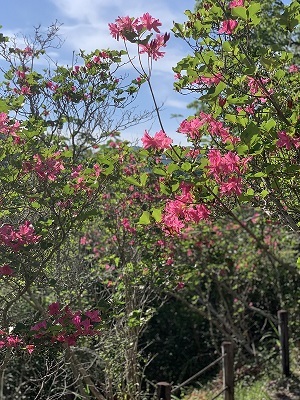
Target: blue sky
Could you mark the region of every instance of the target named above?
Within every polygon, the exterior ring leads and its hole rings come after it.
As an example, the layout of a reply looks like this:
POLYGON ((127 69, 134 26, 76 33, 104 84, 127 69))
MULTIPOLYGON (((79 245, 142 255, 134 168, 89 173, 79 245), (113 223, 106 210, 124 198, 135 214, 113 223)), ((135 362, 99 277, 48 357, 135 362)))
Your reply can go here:
MULTIPOLYGON (((193 10, 195 0, 80 0, 14 0, 6 1, 6 5, 1 10, 0 23, 3 27, 2 32, 8 36, 19 34, 29 35, 33 33, 35 27, 39 25, 45 28, 56 20, 62 23, 60 33, 65 41, 61 49, 52 52, 51 57, 62 64, 71 64, 73 51, 77 52, 81 49, 91 51, 97 48, 109 48, 114 49, 122 47, 122 43, 112 39, 109 33, 107 24, 114 21, 118 16, 128 15, 138 17, 147 11, 162 22, 162 32, 169 31, 173 25, 173 21, 180 22, 185 21, 184 10, 188 9, 193 10)), ((171 118, 171 114, 182 114, 186 117, 189 113, 185 106, 194 98, 177 94, 173 89, 174 75, 172 69, 189 51, 184 42, 172 37, 166 48, 166 54, 164 58, 154 63, 152 81, 158 104, 163 105, 162 117, 167 134, 171 136, 175 142, 185 144, 185 136, 176 132, 182 118, 178 119, 171 118)), ((134 142, 140 139, 146 128, 152 135, 161 128, 155 120, 141 125, 132 127, 123 133, 122 137, 134 142)), ((137 101, 141 109, 151 108, 152 104, 149 92, 145 87, 137 101)))

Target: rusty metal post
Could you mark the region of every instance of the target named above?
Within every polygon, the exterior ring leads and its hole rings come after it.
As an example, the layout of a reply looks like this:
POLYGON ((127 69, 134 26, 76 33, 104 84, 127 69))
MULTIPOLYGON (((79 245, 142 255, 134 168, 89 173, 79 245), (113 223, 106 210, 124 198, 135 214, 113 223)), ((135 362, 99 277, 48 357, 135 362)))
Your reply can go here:
POLYGON ((224 392, 224 400, 234 400, 234 360, 233 347, 233 343, 228 341, 223 341, 222 345, 223 365, 223 387, 225 391, 224 392))
POLYGON ((171 400, 171 384, 167 382, 160 382, 158 383, 157 384, 157 399, 160 400, 171 400))
POLYGON ((285 310, 279 310, 278 313, 278 325, 280 341, 281 349, 281 353, 282 373, 287 377, 291 376, 290 375, 290 371, 289 350, 289 343, 288 322, 288 312, 285 310))

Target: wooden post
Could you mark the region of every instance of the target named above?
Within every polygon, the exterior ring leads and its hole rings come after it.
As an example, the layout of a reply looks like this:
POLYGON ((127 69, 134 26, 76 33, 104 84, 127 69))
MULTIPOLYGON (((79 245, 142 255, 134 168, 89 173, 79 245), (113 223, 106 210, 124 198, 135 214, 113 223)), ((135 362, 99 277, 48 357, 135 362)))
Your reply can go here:
POLYGON ((288 322, 288 312, 285 310, 279 310, 278 313, 278 323, 281 351, 282 373, 287 377, 291 376, 290 375, 290 371, 289 350, 289 343, 288 322))
POLYGON ((159 400, 163 399, 164 400, 171 400, 171 384, 167 382, 160 382, 158 383, 157 384, 157 399, 159 400))
POLYGON ((224 356, 223 361, 223 389, 225 389, 224 394, 224 400, 234 400, 234 360, 233 347, 233 343, 228 341, 224 341, 222 344, 222 355, 224 356))

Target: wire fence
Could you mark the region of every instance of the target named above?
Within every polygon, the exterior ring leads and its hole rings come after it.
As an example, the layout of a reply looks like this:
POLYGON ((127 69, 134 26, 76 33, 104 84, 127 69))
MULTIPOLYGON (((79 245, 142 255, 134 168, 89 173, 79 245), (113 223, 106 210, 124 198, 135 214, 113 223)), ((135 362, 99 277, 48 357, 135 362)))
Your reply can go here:
MULTIPOLYGON (((222 355, 208 365, 186 380, 173 388, 168 382, 159 382, 157 385, 157 394, 158 400, 171 400, 171 395, 175 393, 180 389, 193 381, 214 366, 222 361, 223 379, 223 388, 217 393, 214 396, 211 400, 214 400, 218 398, 223 394, 224 395, 223 400, 234 400, 234 385, 245 376, 245 372, 237 378, 235 378, 234 369, 234 342, 226 341, 222 343, 222 355)), ((278 311, 278 321, 280 344, 281 362, 282 372, 284 376, 289 377, 290 375, 289 350, 288 318, 288 313, 285 309, 278 311)), ((273 357, 271 354, 271 357, 267 357, 263 362, 263 364, 270 361, 273 357)))

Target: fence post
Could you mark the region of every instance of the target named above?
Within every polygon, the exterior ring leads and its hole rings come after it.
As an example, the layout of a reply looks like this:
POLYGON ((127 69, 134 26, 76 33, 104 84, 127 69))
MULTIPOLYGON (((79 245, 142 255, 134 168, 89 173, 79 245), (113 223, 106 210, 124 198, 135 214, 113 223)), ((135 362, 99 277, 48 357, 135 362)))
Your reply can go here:
POLYGON ((159 400, 163 399, 164 400, 171 400, 171 384, 167 382, 160 382, 158 383, 157 384, 157 399, 159 400))
POLYGON ((291 376, 290 375, 290 371, 289 350, 289 343, 288 322, 288 312, 285 310, 279 310, 278 313, 278 324, 280 340, 281 352, 282 373, 287 377, 291 376))
POLYGON ((223 389, 225 389, 224 394, 224 400, 234 400, 234 362, 233 347, 233 343, 228 341, 223 341, 222 345, 223 365, 223 389))

